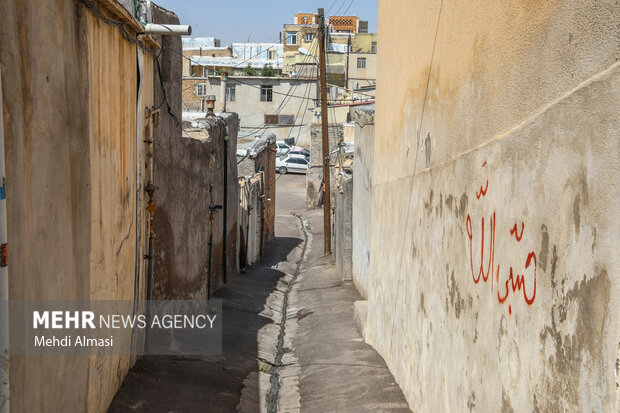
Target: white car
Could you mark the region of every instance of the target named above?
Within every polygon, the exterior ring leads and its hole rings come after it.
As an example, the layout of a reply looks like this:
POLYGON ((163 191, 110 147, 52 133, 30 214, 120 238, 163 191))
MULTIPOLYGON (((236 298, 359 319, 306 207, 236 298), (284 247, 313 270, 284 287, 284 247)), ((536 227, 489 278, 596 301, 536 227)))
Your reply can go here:
POLYGON ((301 151, 305 149, 297 146, 293 146, 289 145, 283 141, 277 141, 276 144, 277 151, 276 154, 278 157, 287 154, 290 150, 301 151))
POLYGON ((304 155, 285 155, 280 158, 276 158, 276 170, 281 174, 285 174, 289 172, 294 173, 304 173, 308 170, 309 162, 304 155))

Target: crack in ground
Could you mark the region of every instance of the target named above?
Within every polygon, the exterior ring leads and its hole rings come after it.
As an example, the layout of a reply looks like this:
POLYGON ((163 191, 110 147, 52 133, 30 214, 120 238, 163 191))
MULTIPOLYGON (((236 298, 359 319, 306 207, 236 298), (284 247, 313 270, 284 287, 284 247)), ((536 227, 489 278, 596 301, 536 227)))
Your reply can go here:
POLYGON ((284 338, 285 334, 288 308, 288 298, 293 285, 300 273, 302 263, 306 253, 308 241, 308 235, 306 226, 304 220, 299 214, 293 213, 294 216, 298 218, 304 238, 303 248, 292 277, 285 290, 281 312, 280 329, 277 342, 276 351, 276 355, 273 367, 270 371, 271 376, 270 381, 271 385, 268 398, 268 413, 276 413, 280 388, 279 383, 280 379, 279 368, 284 366, 281 365, 284 349, 284 338))

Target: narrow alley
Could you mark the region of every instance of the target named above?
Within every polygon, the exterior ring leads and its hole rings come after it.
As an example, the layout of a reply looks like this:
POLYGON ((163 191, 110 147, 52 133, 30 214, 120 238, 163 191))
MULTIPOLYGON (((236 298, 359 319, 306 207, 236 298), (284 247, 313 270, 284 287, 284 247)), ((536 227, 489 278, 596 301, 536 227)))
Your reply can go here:
POLYGON ((207 357, 181 357, 143 356, 128 374, 110 407, 109 412, 234 412, 327 412, 409 412, 406 400, 381 357, 363 339, 354 321, 353 302, 361 299, 352 282, 341 282, 332 259, 323 256, 321 215, 320 210, 308 210, 305 200, 306 183, 303 175, 284 175, 277 181, 276 229, 277 237, 266 250, 264 258, 233 279, 213 296, 223 301, 223 355, 207 357), (280 322, 284 300, 288 301, 284 329, 280 322))
POLYGON ((117 0, 0 0, 0 413, 371 413, 620 412, 620 83, 619 0, 326 0, 291 1, 117 0))

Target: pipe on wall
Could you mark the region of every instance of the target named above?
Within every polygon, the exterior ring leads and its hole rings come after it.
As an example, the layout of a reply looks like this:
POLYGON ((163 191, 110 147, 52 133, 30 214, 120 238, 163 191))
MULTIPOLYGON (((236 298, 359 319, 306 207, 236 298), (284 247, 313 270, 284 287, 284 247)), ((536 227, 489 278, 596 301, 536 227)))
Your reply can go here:
POLYGON ((229 153, 228 126, 224 124, 224 145, 223 168, 224 177, 223 184, 223 250, 222 254, 223 276, 223 282, 227 284, 227 227, 228 193, 228 161, 229 153))
POLYGON ((0 74, 0 175, 1 179, 0 194, 0 413, 8 413, 10 409, 9 388, 9 327, 8 304, 9 296, 8 292, 9 286, 7 254, 7 225, 6 202, 6 189, 3 122, 2 107, 2 92, 1 71, 0 74))
POLYGON ((159 24, 147 23, 144 27, 146 34, 161 35, 174 35, 178 36, 185 35, 191 35, 192 31, 191 26, 187 25, 181 25, 159 24))

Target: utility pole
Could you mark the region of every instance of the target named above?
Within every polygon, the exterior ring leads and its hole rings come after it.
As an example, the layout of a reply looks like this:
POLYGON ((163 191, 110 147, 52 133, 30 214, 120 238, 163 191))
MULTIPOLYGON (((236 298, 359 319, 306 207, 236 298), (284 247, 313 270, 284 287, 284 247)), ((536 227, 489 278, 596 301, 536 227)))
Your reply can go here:
MULTIPOLYGON (((349 58, 351 46, 351 35, 349 32, 348 36, 347 49, 346 66, 345 77, 345 81, 344 86, 346 90, 349 90, 348 82, 349 80, 349 58)), ((352 95, 351 98, 353 97, 352 95)))
POLYGON ((320 82, 321 104, 322 138, 323 174, 323 202, 324 224, 324 254, 327 255, 331 254, 331 198, 330 181, 329 158, 330 153, 329 148, 328 123, 327 96, 326 67, 325 32, 324 9, 319 7, 318 12, 319 27, 318 32, 319 36, 320 64, 320 82))

